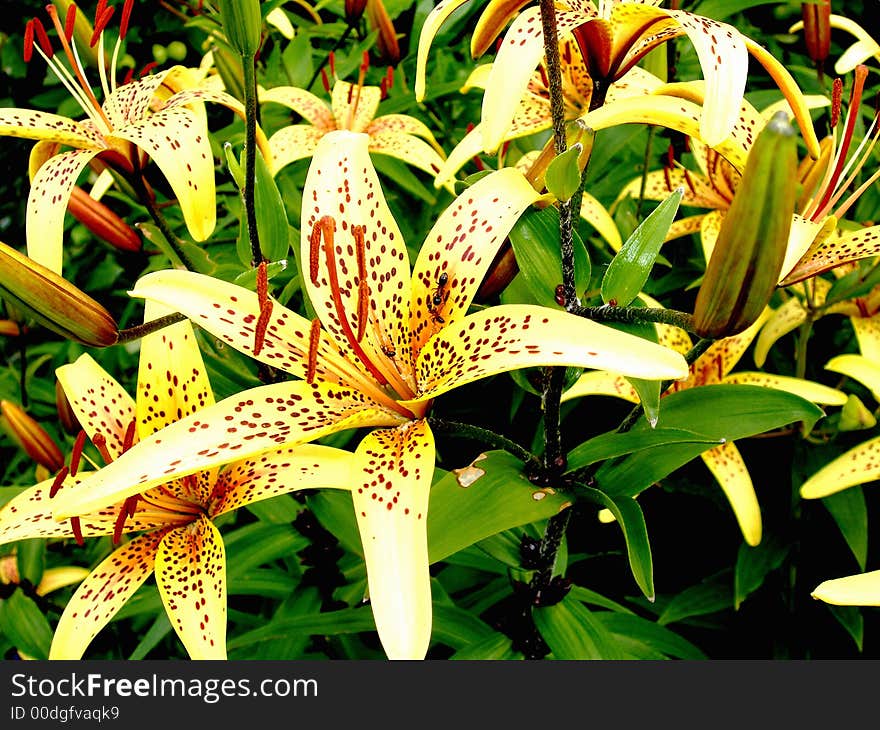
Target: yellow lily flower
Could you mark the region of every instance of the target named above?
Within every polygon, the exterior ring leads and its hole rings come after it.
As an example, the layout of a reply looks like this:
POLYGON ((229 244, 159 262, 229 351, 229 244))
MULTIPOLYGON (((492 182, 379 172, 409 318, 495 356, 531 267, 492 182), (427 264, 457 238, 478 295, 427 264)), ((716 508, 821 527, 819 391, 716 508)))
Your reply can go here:
MULTIPOLYGON (((666 392, 670 393, 685 389, 716 384, 738 384, 757 385, 791 392, 819 404, 843 405, 847 398, 842 392, 814 382, 802 379, 759 372, 731 372, 751 343, 769 314, 768 310, 755 323, 738 335, 718 340, 690 366, 690 373, 687 379, 673 384, 666 392)), ((762 523, 760 509, 752 481, 743 458, 733 441, 702 452, 701 457, 724 492, 732 508, 746 543, 752 546, 759 544, 762 536, 762 523)), ((637 392, 627 380, 618 373, 595 371, 583 374, 563 396, 563 401, 590 395, 605 395, 619 397, 635 403, 639 402, 637 392)), ((683 330, 669 325, 657 325, 658 342, 683 353, 692 347, 691 339, 683 330)))
MULTIPOLYGON (((361 67, 358 83, 354 84, 335 78, 329 106, 321 99, 307 90, 289 86, 283 86, 261 91, 259 97, 261 102, 282 104, 304 118, 307 123, 287 126, 274 133, 268 140, 274 162, 273 174, 294 161, 312 156, 321 138, 331 131, 342 130, 366 133, 369 137, 370 152, 391 156, 435 176, 440 169, 446 156, 428 127, 421 121, 412 116, 401 114, 376 115, 379 104, 387 92, 386 84, 379 86, 363 85, 367 64, 366 55, 361 67)), ((329 82, 325 82, 329 93, 329 82)))
POLYGON ((105 72, 104 30, 114 11, 103 2, 99 4, 93 39, 98 45, 100 84, 105 99, 101 104, 89 84, 74 41, 76 6, 71 3, 63 23, 54 5, 46 6, 69 65, 59 59, 39 18, 31 19, 25 30, 25 56, 28 61, 34 51, 43 58, 82 109, 86 118, 78 120, 51 113, 21 108, 0 108, 0 135, 38 140, 31 154, 31 188, 27 205, 27 240, 29 256, 58 274, 61 270, 63 222, 71 192, 81 172, 96 158, 128 178, 140 176, 148 156, 158 165, 175 194, 190 234, 200 242, 212 233, 216 216, 214 166, 203 103, 209 101, 221 103, 243 117, 243 105, 225 92, 204 87, 183 89, 164 99, 163 86, 173 88, 190 73, 181 66, 117 84, 115 66, 128 26, 133 0, 124 1, 121 28, 108 68, 105 72))
POLYGON ((863 606, 880 606, 880 569, 869 572, 824 581, 810 594, 815 598, 834 605, 863 606))
MULTIPOLYGON (((571 35, 582 49, 592 81, 606 87, 626 73, 654 47, 686 34, 696 50, 706 83, 706 102, 701 112, 701 136, 712 147, 726 138, 736 121, 746 82, 749 52, 761 63, 788 96, 796 87, 784 67, 762 48, 730 25, 684 11, 656 7, 660 1, 601 0, 598 5, 588 0, 556 0, 558 38, 571 35)), ((520 12, 528 0, 491 0, 479 19, 471 44, 472 55, 479 58, 515 15, 498 52, 483 104, 483 135, 487 153, 498 147, 533 72, 545 51, 539 7, 532 7, 520 12)), ((425 22, 419 39, 415 93, 418 100, 424 99, 426 64, 431 43, 442 23, 467 0, 442 0, 431 12, 425 22)))
MULTIPOLYGON (((132 293, 173 307, 230 345, 299 379, 253 388, 166 428, 82 484, 78 503, 90 505, 124 498, 169 477, 154 459, 159 452, 178 476, 268 448, 308 441, 333 432, 360 426, 376 427, 357 446, 350 482, 367 568, 369 595, 380 639, 390 658, 424 658, 431 636, 431 601, 426 528, 427 508, 435 455, 433 435, 425 417, 434 398, 456 387, 498 373, 529 366, 566 365, 613 368, 642 378, 684 378, 688 367, 679 353, 561 311, 527 305, 493 306, 470 314, 466 313, 496 253, 520 214, 539 197, 522 175, 510 168, 491 173, 469 188, 435 221, 410 274, 406 244, 388 207, 369 156, 369 138, 363 134, 335 130, 319 141, 304 185, 301 252, 306 290, 318 313, 312 323, 264 295, 187 271, 158 271, 140 279, 132 293)), ((55 513, 60 519, 72 513, 77 501, 60 496, 55 513)))
MULTIPOLYGON (((136 443, 178 419, 203 410, 214 400, 190 322, 183 321, 142 338, 136 400, 132 397, 87 354, 57 370, 57 376, 84 431, 67 465, 57 475, 26 490, 0 509, 0 544, 30 538, 112 536, 118 547, 83 580, 63 612, 53 637, 50 659, 80 659, 94 637, 153 573, 169 618, 191 658, 226 658, 226 564, 222 536, 211 520, 250 503, 304 487, 347 487, 351 454, 322 446, 285 447, 236 461, 224 469, 208 468, 180 478, 167 477, 152 487, 97 507, 79 507, 80 496, 88 496, 81 483, 89 474, 79 470, 85 434, 110 465, 136 443), (73 511, 67 522, 56 521, 52 515, 53 503, 65 496, 73 511), (123 533, 143 533, 121 544, 123 533)), ((175 465, 160 457, 169 474, 175 465)), ((160 308, 148 303, 148 317, 160 308)))

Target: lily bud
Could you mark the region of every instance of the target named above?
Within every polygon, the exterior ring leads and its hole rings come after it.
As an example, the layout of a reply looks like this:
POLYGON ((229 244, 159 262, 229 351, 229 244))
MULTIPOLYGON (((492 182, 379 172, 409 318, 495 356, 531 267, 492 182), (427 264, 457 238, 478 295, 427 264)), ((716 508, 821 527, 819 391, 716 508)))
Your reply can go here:
POLYGON ((350 25, 353 25, 358 22, 363 15, 367 5, 367 0, 345 0, 344 5, 344 9, 346 22, 350 25))
POLYGON ((64 464, 64 456, 50 435, 29 415, 17 405, 9 401, 1 400, 0 405, 1 421, 4 429, 29 457, 52 472, 58 471, 64 464))
POLYGON ((16 321, 9 319, 0 320, 0 336, 15 337, 21 335, 21 329, 16 321))
POLYGON ((46 327, 68 339, 90 346, 102 347, 114 344, 118 341, 118 328, 111 314, 95 300, 52 271, 0 241, 0 296, 31 316, 46 327))
POLYGON ((219 7, 225 35, 232 47, 244 57, 252 57, 256 55, 261 41, 262 23, 259 0, 219 0, 219 7))
POLYGON ((830 18, 831 14, 830 0, 815 0, 815 2, 801 3, 804 34, 808 55, 817 64, 824 62, 830 54, 831 32, 830 18))
POLYGON ((74 185, 68 205, 68 209, 75 218, 97 236, 119 250, 135 252, 141 250, 141 237, 126 222, 99 200, 94 199, 80 187, 74 185))
POLYGON ((728 212, 724 218, 696 299, 694 318, 695 332, 702 337, 719 338, 731 336, 743 331, 756 321, 768 303, 778 282, 785 256, 797 193, 797 143, 795 133, 785 112, 777 112, 759 134, 749 154, 744 173, 728 212))
POLYGON ((395 28, 382 0, 366 0, 366 10, 369 28, 373 30, 378 30, 377 48, 381 61, 395 67, 401 59, 401 53, 395 28))

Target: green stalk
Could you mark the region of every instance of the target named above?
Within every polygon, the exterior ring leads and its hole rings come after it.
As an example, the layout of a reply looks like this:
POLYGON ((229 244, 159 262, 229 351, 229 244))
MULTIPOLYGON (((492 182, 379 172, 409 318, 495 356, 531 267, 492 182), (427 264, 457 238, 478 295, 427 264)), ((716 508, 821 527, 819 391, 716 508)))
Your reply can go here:
POLYGON ((242 55, 242 65, 244 72, 245 110, 245 179, 242 194, 243 205, 245 209, 246 230, 252 254, 252 266, 256 267, 264 260, 260 245, 255 206, 255 181, 256 153, 257 88, 255 56, 242 55))

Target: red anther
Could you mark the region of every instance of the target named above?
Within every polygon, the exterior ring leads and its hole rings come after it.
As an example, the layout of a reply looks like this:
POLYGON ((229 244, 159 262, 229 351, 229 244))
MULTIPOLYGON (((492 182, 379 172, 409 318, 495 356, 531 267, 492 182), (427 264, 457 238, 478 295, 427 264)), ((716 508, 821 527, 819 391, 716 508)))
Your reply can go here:
POLYGON ((76 516, 70 518, 70 522, 73 533, 77 543, 81 548, 84 544, 84 541, 81 526, 80 517, 76 516))
POLYGON ((332 50, 328 55, 328 62, 330 70, 332 76, 336 77, 335 62, 335 55, 332 50))
POLYGON ((684 168, 682 168, 683 175, 687 186, 692 194, 696 195, 696 190, 692 179, 688 170, 684 168))
POLYGON ((50 498, 54 497, 60 489, 64 481, 67 477, 70 471, 68 466, 64 465, 55 476, 51 487, 49 493, 50 498))
POLYGON ((127 33, 129 21, 133 6, 133 0, 126 0, 123 7, 119 34, 120 40, 124 39, 127 33))
POLYGON ((124 76, 122 83, 123 86, 131 82, 134 74, 134 68, 129 68, 124 76))
POLYGON ((386 77, 383 77, 380 82, 380 100, 384 100, 388 97, 386 77))
POLYGON ((159 65, 156 61, 151 61, 144 66, 139 73, 139 77, 142 78, 151 72, 155 68, 159 65))
POLYGON ((840 78, 835 78, 833 82, 831 113, 831 128, 834 129, 837 125, 840 118, 842 103, 843 83, 840 78))
POLYGON ((369 51, 363 51, 362 56, 362 60, 359 68, 360 72, 365 74, 369 68, 370 64, 369 57, 369 51))
POLYGON ((330 94, 330 83, 326 71, 323 67, 321 70, 321 76, 322 84, 324 87, 326 92, 330 94))
POLYGON ((394 80, 394 70, 392 66, 388 66, 386 71, 387 87, 389 90, 393 88, 394 80))
POLYGON ((71 453, 70 464, 70 472, 71 476, 75 476, 77 472, 85 442, 86 434, 84 430, 80 430, 77 436, 71 453))
POLYGON ((110 6, 105 8, 103 12, 100 15, 96 14, 94 30, 89 43, 90 47, 94 47, 97 43, 103 32, 106 28, 116 9, 112 6, 110 6))
POLYGON ((113 545, 118 545, 120 541, 125 521, 128 517, 127 504, 127 500, 125 501, 116 518, 114 526, 113 538, 112 541, 113 545))
POLYGON ((496 41, 496 53, 499 52, 502 46, 504 41, 504 37, 499 37, 496 41))
POLYGON ((468 122, 466 126, 466 133, 469 134, 475 128, 475 124, 472 122, 468 122))
POLYGON ((105 9, 107 4, 107 0, 99 0, 95 13, 95 17, 96 19, 103 13, 105 9))
POLYGON ((110 463, 112 460, 106 445, 106 438, 100 433, 96 433, 92 438, 93 445, 95 446, 106 463, 110 463))
POLYGON ((364 225, 352 225, 351 230, 355 240, 355 248, 358 273, 358 298, 357 305, 358 327, 357 338, 358 342, 362 341, 369 315, 369 289, 365 258, 364 225))
POLYGON ((306 380, 309 384, 314 382, 317 366, 317 360, 320 332, 320 319, 314 318, 311 323, 309 341, 308 364, 306 380))
POLYGON ((510 141, 508 140, 503 143, 500 151, 500 155, 502 158, 505 157, 510 145, 510 141))
POLYGON ((667 165, 671 168, 675 166, 675 152, 674 145, 670 144, 667 149, 667 165))
POLYGON ((352 103, 355 87, 354 85, 350 85, 348 91, 347 102, 349 105, 352 103))
POLYGON ((257 271, 257 290, 260 313, 255 330, 254 355, 258 355, 262 348, 264 343, 266 331, 273 307, 273 303, 268 296, 268 286, 267 265, 266 261, 262 261, 258 264, 257 271))
POLYGON ((72 40, 76 17, 77 6, 72 3, 68 7, 65 18, 64 36, 69 44, 72 40))
POLYGON ((546 70, 543 66, 539 66, 538 69, 542 82, 545 88, 549 88, 549 79, 546 70))
POLYGON ((473 156, 472 160, 478 171, 482 172, 487 168, 479 156, 473 156))
POLYGON ((673 188, 670 172, 672 168, 668 166, 664 166, 663 170, 664 178, 667 190, 671 192, 673 188))
POLYGON ((123 453, 129 450, 133 444, 136 431, 136 420, 134 417, 127 427, 123 442, 122 451, 123 453))
POLYGON ((317 286, 318 282, 318 278, 320 255, 320 245, 322 232, 322 222, 319 221, 314 224, 310 237, 309 265, 310 279, 313 285, 317 286))
POLYGON ((43 25, 39 18, 34 18, 32 22, 35 32, 36 30, 37 41, 44 54, 50 58, 54 56, 54 51, 51 45, 50 41, 43 25))
POLYGON ((33 53, 34 37, 34 20, 32 19, 26 24, 24 34, 24 43, 23 56, 25 63, 30 62, 33 53))

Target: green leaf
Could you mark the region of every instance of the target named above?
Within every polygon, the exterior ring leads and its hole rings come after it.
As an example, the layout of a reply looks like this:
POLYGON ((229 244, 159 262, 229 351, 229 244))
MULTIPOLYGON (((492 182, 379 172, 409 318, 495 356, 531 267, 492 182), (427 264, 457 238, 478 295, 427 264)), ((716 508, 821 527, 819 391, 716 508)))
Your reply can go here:
POLYGON ((0 630, 18 650, 31 657, 43 660, 47 660, 52 638, 52 631, 47 620, 35 602, 20 590, 15 590, 9 598, 0 601, 0 630))
POLYGON ((866 502, 862 486, 858 485, 831 495, 821 500, 834 519, 841 533, 854 556, 862 572, 866 570, 868 543, 868 518, 866 502))
POLYGON ((608 609, 612 611, 624 613, 632 613, 632 611, 621 604, 606 597, 590 589, 580 586, 573 585, 570 590, 569 595, 581 602, 597 606, 608 609))
POLYGON ((450 471, 431 487, 427 528, 430 560, 434 563, 474 543, 513 527, 549 518, 569 504, 568 497, 534 486, 522 473, 523 463, 505 451, 491 451, 458 474, 450 471))
POLYGON ((256 523, 234 530, 224 537, 230 576, 244 574, 249 570, 277 559, 298 552, 309 545, 309 541, 288 524, 276 525, 256 523))
MULTIPOLYGON (((521 216, 509 234, 510 239, 522 277, 537 304, 557 309, 561 308, 556 299, 556 289, 563 281, 561 262, 559 216, 558 210, 551 206, 541 210, 530 209, 521 216)), ((583 242, 575 231, 573 240, 575 273, 575 291, 584 292, 590 285, 590 260, 583 242)))
POLYGON ((523 657, 512 649, 512 640, 502 633, 494 632, 480 641, 464 646, 448 658, 452 660, 509 660, 523 657))
POLYGON ((695 616, 701 616, 718 612, 730 608, 733 602, 733 590, 728 579, 711 578, 690 587, 677 594, 667 605, 658 618, 657 623, 663 625, 680 621, 695 616))
POLYGON ((166 612, 161 612, 155 619, 129 657, 129 661, 134 661, 144 659, 172 629, 171 624, 166 612))
POLYGON ((298 585, 298 581, 287 572, 272 568, 252 568, 242 574, 234 573, 228 577, 228 594, 233 595, 251 595, 277 599, 283 599, 289 596, 298 585))
POLYGON ((646 419, 649 424, 653 427, 658 423, 659 417, 661 386, 661 382, 657 380, 648 380, 631 377, 625 378, 633 387, 636 391, 646 419))
POLYGON ((568 595, 560 602, 552 606, 535 608, 532 613, 536 627, 551 650, 555 659, 561 660, 612 659, 622 658, 612 635, 593 614, 580 602, 568 595))
POLYGON ((370 155, 376 170, 384 179, 392 181, 406 192, 430 205, 435 205, 437 197, 412 171, 405 163, 398 159, 384 154, 375 153, 370 155))
POLYGON ((557 156, 550 162, 545 174, 545 183, 547 190, 561 202, 567 202, 577 191, 580 186, 581 174, 578 164, 578 159, 583 149, 583 144, 576 143, 557 156))
MULTIPOLYGON (((805 422, 805 428, 808 432, 823 413, 817 406, 798 396, 782 391, 759 386, 718 384, 696 387, 673 393, 663 398, 663 414, 661 422, 665 428, 693 430, 709 439, 733 441, 801 421, 805 422)), ((694 458, 712 446, 704 443, 669 443, 662 445, 643 449, 619 461, 604 463, 595 476, 600 489, 608 494, 634 496, 694 458)), ((651 428, 641 420, 631 431, 644 431, 651 428)))
POLYGON ((828 604, 828 607, 833 616, 852 638, 858 648, 859 652, 863 652, 864 632, 864 617, 860 606, 839 606, 828 604))
POLYGON ((603 302, 612 303, 618 306, 626 306, 640 293, 649 276, 663 242, 677 212, 684 190, 679 188, 657 206, 653 212, 641 223, 626 241, 610 263, 602 279, 601 292, 603 302))
POLYGON ((765 537, 760 544, 754 547, 750 547, 744 543, 739 548, 735 570, 734 587, 734 607, 737 611, 745 598, 760 587, 769 573, 779 567, 789 551, 790 546, 786 544, 777 536, 765 537))
POLYGON ((497 633, 489 625, 470 612, 452 605, 443 604, 435 601, 433 605, 432 634, 432 640, 441 642, 455 649, 460 649, 483 641, 497 633))
MULTIPOLYGON (((265 259, 271 262, 277 262, 288 257, 290 247, 289 225, 284 203, 273 177, 258 147, 255 162, 254 204, 260 248, 265 259)), ((238 256, 242 262, 252 262, 252 249, 247 233, 246 215, 242 209, 237 247, 238 256)), ((241 167, 245 168, 244 153, 242 153, 241 167)))
POLYGON ((636 581, 645 596, 653 601, 655 594, 653 582, 653 568, 651 550, 643 513, 635 499, 626 496, 613 498, 599 490, 588 487, 581 487, 577 490, 579 495, 610 510, 623 531, 630 567, 636 581))
POLYGON ((42 577, 45 565, 45 557, 46 539, 34 538, 19 541, 16 548, 17 568, 21 578, 27 580, 34 586, 38 585, 42 577))
POLYGON ((567 456, 568 472, 579 469, 596 462, 628 454, 652 447, 678 443, 703 444, 709 449, 722 443, 721 439, 714 439, 687 429, 659 427, 654 429, 632 430, 624 433, 608 432, 594 437, 574 448, 567 456))
POLYGON ((702 660, 708 658, 699 648, 677 634, 661 625, 636 615, 613 612, 597 612, 594 616, 615 638, 617 645, 635 658, 655 658, 651 655, 659 654, 660 659, 668 657, 690 660, 702 660))
POLYGON ((354 609, 345 609, 323 613, 287 617, 271 621, 266 625, 227 640, 227 650, 232 650, 262 642, 286 638, 290 633, 334 635, 375 631, 375 624, 370 607, 361 607, 354 609))

